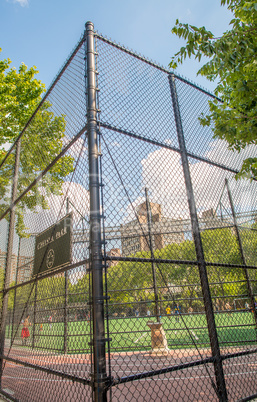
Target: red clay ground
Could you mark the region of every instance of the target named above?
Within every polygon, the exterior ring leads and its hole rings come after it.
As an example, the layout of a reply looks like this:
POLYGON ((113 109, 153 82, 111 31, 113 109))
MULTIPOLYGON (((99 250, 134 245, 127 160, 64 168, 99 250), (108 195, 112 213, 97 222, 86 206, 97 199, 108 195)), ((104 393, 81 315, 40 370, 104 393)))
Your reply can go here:
MULTIPOLYGON (((192 401, 217 401, 218 399, 211 384, 210 376, 214 379, 213 365, 208 365, 209 375, 205 366, 193 367, 175 372, 114 386, 108 393, 108 401, 177 401, 181 402, 192 401)), ((88 386, 28 367, 10 362, 6 362, 3 377, 2 388, 19 401, 37 402, 45 401, 49 402, 70 401, 91 401, 91 388, 88 386)), ((167 357, 161 357, 153 356, 146 352, 111 354, 112 377, 117 378, 192 361, 199 360, 199 355, 194 349, 174 351, 167 357)), ((254 355, 250 355, 224 361, 224 370, 226 381, 229 401, 235 401, 257 392, 257 363, 254 355)), ((86 355, 62 356, 39 353, 17 347, 12 349, 10 357, 30 363, 75 375, 85 378, 89 378, 91 369, 90 356, 86 355)), ((209 351, 202 350, 203 357, 210 356, 209 351)))

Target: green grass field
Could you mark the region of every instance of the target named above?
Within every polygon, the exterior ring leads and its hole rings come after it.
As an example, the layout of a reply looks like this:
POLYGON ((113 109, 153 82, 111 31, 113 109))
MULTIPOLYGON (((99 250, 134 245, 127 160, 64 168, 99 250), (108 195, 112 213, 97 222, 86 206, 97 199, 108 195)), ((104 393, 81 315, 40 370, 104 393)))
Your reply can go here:
MULTIPOLYGON (((209 347, 209 339, 206 318, 204 314, 182 315, 177 322, 175 315, 169 316, 165 316, 161 319, 168 343, 169 349, 194 348, 195 344, 199 347, 209 347)), ((143 350, 151 350, 151 332, 147 324, 149 317, 131 318, 118 318, 109 320, 109 335, 112 340, 110 344, 112 352, 143 350)), ((255 326, 252 313, 248 312, 235 312, 230 314, 224 313, 216 314, 215 317, 219 340, 221 346, 239 346, 243 344, 252 344, 257 343, 255 326)), ((51 330, 48 323, 44 323, 42 332, 38 323, 35 328, 34 347, 38 349, 61 352, 64 350, 64 323, 53 323, 51 330)), ((90 324, 85 321, 68 322, 67 353, 85 353, 89 352, 90 332, 90 324)), ((31 347, 33 336, 33 326, 30 326, 30 332, 31 336, 26 345, 31 347)), ((17 332, 15 343, 20 342, 21 325, 17 332)), ((154 317, 150 317, 150 321, 154 321, 154 317)), ((10 333, 7 327, 7 335, 10 333)))

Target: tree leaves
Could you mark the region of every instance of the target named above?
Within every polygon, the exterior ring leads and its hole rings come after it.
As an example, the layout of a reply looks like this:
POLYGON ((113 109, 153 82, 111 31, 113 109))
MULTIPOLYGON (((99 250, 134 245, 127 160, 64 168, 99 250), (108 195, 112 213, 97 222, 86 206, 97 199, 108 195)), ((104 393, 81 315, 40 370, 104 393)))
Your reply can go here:
MULTIPOLYGON (((45 89, 44 84, 34 77, 38 72, 35 66, 28 69, 23 63, 18 70, 10 68, 11 60, 0 60, 0 163, 6 154, 6 145, 12 145, 40 103, 45 89)), ((46 100, 38 110, 23 134, 21 140, 20 164, 18 184, 18 194, 22 193, 54 159, 62 151, 65 134, 65 115, 56 116, 51 109, 51 103, 46 100)), ((26 236, 26 228, 24 224, 24 214, 26 210, 36 211, 37 207, 48 208, 46 197, 52 194, 61 195, 63 179, 73 171, 73 158, 65 154, 52 168, 44 178, 39 185, 35 186, 27 193, 16 207, 16 231, 21 236, 26 236)), ((0 171, 0 213, 4 212, 9 206, 14 163, 14 152, 7 158, 0 171)))
MULTIPOLYGON (((211 81, 220 79, 214 94, 220 97, 223 103, 218 103, 210 100, 210 116, 199 116, 202 125, 210 125, 210 121, 214 121, 214 137, 226 140, 231 149, 239 150, 251 144, 256 144, 257 138, 257 64, 256 60, 257 44, 257 9, 255 0, 221 0, 221 4, 226 6, 233 12, 234 16, 230 23, 232 29, 226 32, 219 38, 215 38, 213 34, 204 27, 199 28, 186 24, 182 24, 177 20, 171 32, 186 40, 186 44, 172 58, 170 65, 173 69, 177 68, 178 64, 182 64, 185 58, 194 56, 200 62, 202 55, 211 59, 199 69, 198 73, 211 81)), ((251 165, 250 157, 247 162, 243 164, 239 177, 247 175, 256 178, 256 167, 251 165)))
MULTIPOLYGON (((246 291, 241 289, 242 283, 238 284, 237 281, 243 281, 243 286, 245 278, 242 269, 232 267, 233 264, 242 264, 241 256, 237 238, 235 233, 234 228, 222 228, 220 229, 208 230, 201 233, 202 242, 206 261, 210 263, 221 264, 225 263, 229 265, 224 267, 214 266, 208 266, 208 276, 212 292, 217 296, 224 296, 224 290, 227 295, 239 295, 246 291)), ((108 267, 108 289, 110 297, 110 303, 115 306, 119 304, 128 303, 128 307, 133 307, 133 302, 141 300, 154 300, 152 267, 151 263, 128 261, 124 261, 108 267)), ((202 295, 198 267, 190 264, 183 264, 155 263, 157 285, 159 289, 159 295, 170 283, 179 290, 179 295, 175 295, 181 299, 186 299, 181 303, 185 306, 190 296, 194 304, 203 307, 202 295)), ((186 240, 178 244, 173 242, 160 250, 155 250, 154 255, 156 259, 167 260, 196 261, 195 246, 193 240, 186 240)), ((241 238, 247 260, 250 265, 256 264, 257 259, 255 250, 257 245, 257 235, 256 231, 251 231, 251 241, 249 241, 249 228, 245 231, 241 230, 241 238)), ((141 251, 132 256, 139 259, 141 258, 151 258, 151 251, 141 251)))

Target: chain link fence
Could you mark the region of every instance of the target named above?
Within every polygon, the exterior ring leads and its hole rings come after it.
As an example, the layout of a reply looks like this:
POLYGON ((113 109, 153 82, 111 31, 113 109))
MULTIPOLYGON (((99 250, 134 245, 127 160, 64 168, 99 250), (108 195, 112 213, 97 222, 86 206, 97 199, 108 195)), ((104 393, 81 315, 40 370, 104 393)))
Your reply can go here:
POLYGON ((199 117, 209 113, 209 102, 214 96, 204 90, 95 32, 91 23, 87 23, 85 33, 20 135, 0 163, 0 230, 1 327, 0 360, 1 393, 13 401, 65 400, 128 401, 244 401, 253 399, 257 396, 256 367, 257 319, 255 298, 257 293, 256 258, 257 235, 256 180, 235 180, 243 159, 257 153, 253 145, 238 153, 228 150, 225 142, 213 138, 212 128, 200 126, 199 117))

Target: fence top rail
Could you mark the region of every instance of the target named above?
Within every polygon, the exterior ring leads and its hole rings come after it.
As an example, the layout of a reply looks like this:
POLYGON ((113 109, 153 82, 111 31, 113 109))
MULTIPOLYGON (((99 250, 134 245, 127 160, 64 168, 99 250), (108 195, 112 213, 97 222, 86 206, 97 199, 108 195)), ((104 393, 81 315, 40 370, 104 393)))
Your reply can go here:
MULTIPOLYGON (((175 76, 179 80, 208 95, 214 99, 221 101, 221 99, 202 87, 179 75, 154 62, 139 54, 129 49, 122 45, 118 44, 99 33, 95 30, 95 37, 124 52, 138 59, 167 74, 171 74, 175 76)), ((9 149, 4 157, 0 163, 0 168, 2 167, 6 160, 14 149, 18 141, 22 136, 37 112, 48 97, 60 79, 67 67, 82 44, 85 40, 85 35, 83 34, 80 39, 78 43, 52 82, 49 88, 34 111, 22 130, 19 135, 9 149)))
POLYGON ((28 120, 20 133, 14 142, 9 149, 4 157, 0 162, 0 168, 2 167, 6 160, 14 149, 17 143, 22 136, 32 120, 38 111, 49 96, 60 79, 66 69, 81 46, 85 39, 84 38, 84 34, 83 34, 80 39, 78 43, 74 49, 68 57, 66 61, 59 71, 48 89, 38 105, 28 120))
POLYGON ((219 101, 221 101, 222 100, 206 89, 191 81, 182 76, 171 71, 163 66, 160 65, 155 62, 148 59, 144 56, 140 54, 139 54, 132 50, 127 48, 123 45, 117 43, 99 33, 99 32, 95 31, 95 37, 112 46, 130 55, 163 72, 170 75, 170 74, 174 75, 175 78, 185 83, 202 92, 219 101))

